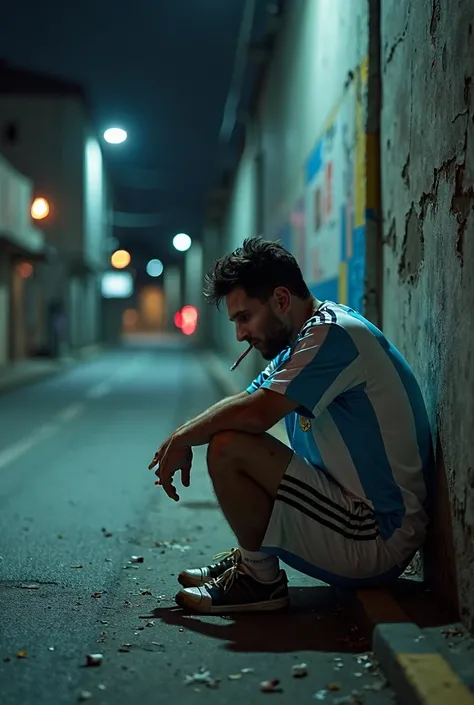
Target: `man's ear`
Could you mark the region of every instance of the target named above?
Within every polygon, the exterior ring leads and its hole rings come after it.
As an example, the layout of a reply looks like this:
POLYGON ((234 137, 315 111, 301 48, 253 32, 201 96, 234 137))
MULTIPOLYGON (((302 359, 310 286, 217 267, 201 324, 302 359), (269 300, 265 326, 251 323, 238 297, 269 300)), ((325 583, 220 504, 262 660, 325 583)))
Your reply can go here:
POLYGON ((286 287, 277 287, 274 291, 274 295, 276 303, 278 308, 281 313, 286 313, 290 307, 291 303, 291 295, 289 291, 286 287))

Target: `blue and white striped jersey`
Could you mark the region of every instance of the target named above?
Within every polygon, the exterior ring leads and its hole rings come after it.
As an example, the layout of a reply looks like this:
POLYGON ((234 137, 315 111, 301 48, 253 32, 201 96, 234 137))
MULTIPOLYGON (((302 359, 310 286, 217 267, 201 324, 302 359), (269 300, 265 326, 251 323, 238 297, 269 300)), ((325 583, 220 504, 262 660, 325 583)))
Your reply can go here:
POLYGON ((415 550, 423 539, 434 477, 432 439, 428 416, 420 389, 412 370, 402 355, 373 324, 349 307, 326 301, 303 326, 294 344, 280 353, 247 389, 249 393, 265 388, 288 396, 300 406, 284 419, 291 447, 311 463, 329 475, 348 491, 372 507, 377 517, 382 538, 390 544, 396 554, 406 556, 411 547, 415 550))

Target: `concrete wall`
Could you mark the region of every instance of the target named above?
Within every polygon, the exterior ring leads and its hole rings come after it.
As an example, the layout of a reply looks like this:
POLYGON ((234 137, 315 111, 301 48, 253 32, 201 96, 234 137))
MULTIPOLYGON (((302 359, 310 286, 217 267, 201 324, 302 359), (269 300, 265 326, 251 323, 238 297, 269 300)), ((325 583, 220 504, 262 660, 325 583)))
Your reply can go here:
POLYGON ((456 554, 458 587, 462 614, 474 628, 474 452, 472 441, 474 422, 473 314, 474 306, 474 80, 474 16, 471 0, 456 0, 449 4, 428 0, 383 0, 381 24, 383 87, 382 134, 382 157, 384 224, 384 329, 412 363, 421 381, 436 432, 441 489, 445 485, 449 493, 451 511, 443 502, 437 508, 435 524, 436 553, 439 558, 436 577, 443 582, 445 591, 455 585, 452 558, 446 536, 452 519, 456 554))

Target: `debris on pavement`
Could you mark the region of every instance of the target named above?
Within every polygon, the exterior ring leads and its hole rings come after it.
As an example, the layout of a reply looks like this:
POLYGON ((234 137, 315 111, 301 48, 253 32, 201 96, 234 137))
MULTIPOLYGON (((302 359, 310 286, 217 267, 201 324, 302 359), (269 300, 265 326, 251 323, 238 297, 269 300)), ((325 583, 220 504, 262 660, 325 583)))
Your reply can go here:
POLYGON ((240 673, 236 673, 238 674, 228 674, 228 680, 238 680, 242 678, 244 674, 240 673))
POLYGON ((75 565, 71 565, 71 569, 82 569, 84 566, 81 564, 73 564, 75 565))
POLYGON ((217 688, 220 680, 212 678, 210 671, 202 667, 199 671, 191 675, 186 675, 184 683, 186 686, 199 684, 204 685, 209 688, 217 688))
POLYGON ((22 659, 27 658, 27 651, 25 650, 21 650, 17 652, 17 658, 22 659))
POLYGON ((104 691, 106 690, 106 686, 103 684, 98 684, 98 686, 97 686, 99 690, 104 691))
POLYGON ((124 643, 119 647, 118 652, 123 653, 130 653, 131 650, 133 645, 130 643, 124 643))
POLYGON ((144 557, 142 556, 131 556, 131 558, 130 562, 133 563, 144 563, 144 557))
POLYGON ((27 584, 21 583, 19 587, 22 589, 35 590, 40 589, 41 586, 40 585, 35 583, 29 584, 27 584))
POLYGON ((169 541, 154 541, 154 547, 164 549, 162 552, 166 549, 171 548, 179 551, 183 553, 191 548, 189 546, 179 542, 175 540, 171 540, 169 541))
POLYGON ((363 705, 363 695, 359 692, 355 690, 349 695, 334 699, 333 705, 363 705))
POLYGON ((150 589, 146 588, 140 588, 140 595, 152 595, 152 591, 150 589))
POLYGON ((97 653, 95 654, 88 654, 86 657, 86 665, 95 667, 101 665, 103 660, 103 654, 97 653))
POLYGON ((363 687, 364 690, 378 692, 388 687, 389 683, 386 679, 382 679, 384 680, 376 681, 373 683, 365 684, 363 687))
POLYGON ((255 671, 255 669, 253 668, 242 668, 241 671, 243 674, 254 673, 255 671))
POLYGON ((292 676, 295 678, 300 678, 304 677, 308 675, 308 667, 306 663, 301 663, 303 664, 297 664, 292 666, 292 676))
POLYGON ((103 591, 99 591, 91 594, 91 597, 97 599, 101 598, 104 593, 103 591))
POLYGON ((88 700, 92 698, 92 693, 89 691, 84 690, 79 693, 78 698, 77 698, 79 702, 83 702, 88 700))
POLYGON ((109 531, 108 532, 106 528, 102 528, 101 530, 105 538, 106 536, 107 538, 113 536, 112 532, 109 531))
POLYGON ((280 685, 280 681, 277 679, 272 679, 270 680, 262 681, 260 684, 260 690, 265 693, 282 692, 280 685))
POLYGON ((450 626, 443 629, 442 628, 442 633, 445 637, 447 639, 450 637, 457 637, 464 636, 465 632, 461 629, 455 626, 450 626))
POLYGON ((341 689, 341 685, 338 683, 332 682, 334 683, 329 683, 327 686, 327 690, 330 692, 336 692, 340 690, 341 689))

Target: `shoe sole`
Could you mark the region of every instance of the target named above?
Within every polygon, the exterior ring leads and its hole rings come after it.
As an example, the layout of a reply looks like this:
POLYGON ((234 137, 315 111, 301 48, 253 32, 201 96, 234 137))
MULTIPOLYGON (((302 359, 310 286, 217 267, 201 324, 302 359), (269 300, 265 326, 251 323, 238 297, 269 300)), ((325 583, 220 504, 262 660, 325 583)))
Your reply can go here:
POLYGON ((179 607, 200 613, 209 614, 224 614, 250 612, 265 612, 282 610, 288 607, 290 603, 290 598, 288 596, 274 600, 249 604, 214 606, 206 606, 205 603, 199 604, 191 600, 187 600, 185 596, 182 596, 178 593, 175 600, 179 607))

